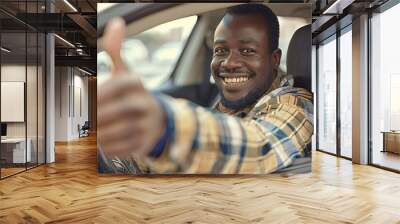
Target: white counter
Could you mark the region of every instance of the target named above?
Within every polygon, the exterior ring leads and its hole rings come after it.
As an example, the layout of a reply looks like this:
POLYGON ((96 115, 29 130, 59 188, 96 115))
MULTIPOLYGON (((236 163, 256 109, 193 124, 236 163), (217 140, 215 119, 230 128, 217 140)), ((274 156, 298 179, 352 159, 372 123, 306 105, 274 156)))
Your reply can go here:
POLYGON ((5 139, 1 139, 1 144, 4 145, 14 145, 13 150, 13 163, 20 163, 31 162, 31 155, 32 157, 31 150, 32 142, 30 138, 27 138, 27 143, 26 152, 25 149, 25 138, 7 138, 5 139), (27 158, 27 161, 24 160, 27 158))

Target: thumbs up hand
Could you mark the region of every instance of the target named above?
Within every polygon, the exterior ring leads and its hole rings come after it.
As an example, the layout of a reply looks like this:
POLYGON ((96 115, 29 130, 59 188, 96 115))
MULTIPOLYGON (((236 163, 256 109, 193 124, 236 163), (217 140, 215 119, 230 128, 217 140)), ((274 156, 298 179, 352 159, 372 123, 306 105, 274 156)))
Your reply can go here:
POLYGON ((120 158, 130 158, 130 156, 140 156, 147 155, 153 148, 165 130, 166 124, 165 114, 159 102, 145 89, 137 75, 133 74, 129 74, 123 61, 120 56, 121 47, 125 34, 125 22, 120 18, 110 21, 105 30, 102 46, 110 56, 113 63, 112 78, 98 87, 98 128, 97 139, 105 155, 112 156, 117 156, 120 158))

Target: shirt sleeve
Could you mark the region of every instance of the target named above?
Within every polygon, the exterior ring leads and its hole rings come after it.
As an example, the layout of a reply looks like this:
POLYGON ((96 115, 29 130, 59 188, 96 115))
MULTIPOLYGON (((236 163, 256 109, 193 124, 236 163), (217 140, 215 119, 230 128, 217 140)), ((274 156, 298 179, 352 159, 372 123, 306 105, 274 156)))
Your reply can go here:
POLYGON ((288 94, 273 98, 266 103, 261 105, 259 110, 253 115, 245 118, 239 118, 234 116, 212 111, 185 100, 171 98, 161 94, 156 96, 167 114, 168 137, 165 146, 157 151, 157 156, 151 155, 144 159, 152 174, 153 173, 217 174, 264 174, 273 172, 290 165, 296 157, 303 155, 304 149, 311 140, 313 130, 312 117, 304 107, 312 108, 312 102, 296 95, 288 94))

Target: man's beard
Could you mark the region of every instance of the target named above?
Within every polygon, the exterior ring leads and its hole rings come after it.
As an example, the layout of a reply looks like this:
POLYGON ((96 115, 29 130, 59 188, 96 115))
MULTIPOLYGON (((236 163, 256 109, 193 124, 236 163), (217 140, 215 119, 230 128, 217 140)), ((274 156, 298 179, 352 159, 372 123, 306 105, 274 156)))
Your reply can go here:
MULTIPOLYGON (((273 78, 270 77, 274 74, 272 70, 270 74, 266 74, 269 78, 263 86, 249 91, 247 95, 237 100, 233 101, 226 99, 222 90, 223 89, 218 89, 220 90, 221 100, 222 105, 229 109, 238 110, 243 109, 253 104, 263 96, 269 88, 272 83, 273 78)), ((248 70, 244 71, 230 71, 233 73, 248 73, 249 75, 249 79, 256 77, 257 74, 255 72, 248 70)), ((220 73, 219 71, 212 74, 217 74, 215 75, 220 78, 222 77, 218 74, 220 73)))
POLYGON ((222 90, 221 93, 221 101, 222 105, 226 107, 231 109, 236 110, 242 109, 255 103, 258 99, 262 97, 267 90, 267 88, 264 88, 260 89, 260 88, 249 92, 247 95, 235 101, 233 101, 227 100, 223 94, 222 90))

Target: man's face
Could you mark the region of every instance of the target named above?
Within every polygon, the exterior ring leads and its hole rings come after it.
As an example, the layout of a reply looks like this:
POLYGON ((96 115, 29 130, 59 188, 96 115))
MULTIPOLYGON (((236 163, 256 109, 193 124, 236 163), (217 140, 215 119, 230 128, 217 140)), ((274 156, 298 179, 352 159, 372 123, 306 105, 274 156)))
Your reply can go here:
POLYGON ((221 93, 223 105, 229 108, 236 109, 241 109, 255 102, 268 90, 272 83, 274 76, 274 70, 279 66, 280 56, 280 51, 279 49, 271 53, 270 47, 268 43, 267 26, 262 15, 231 15, 227 14, 222 20, 215 31, 213 57, 211 64, 212 74, 221 93))

